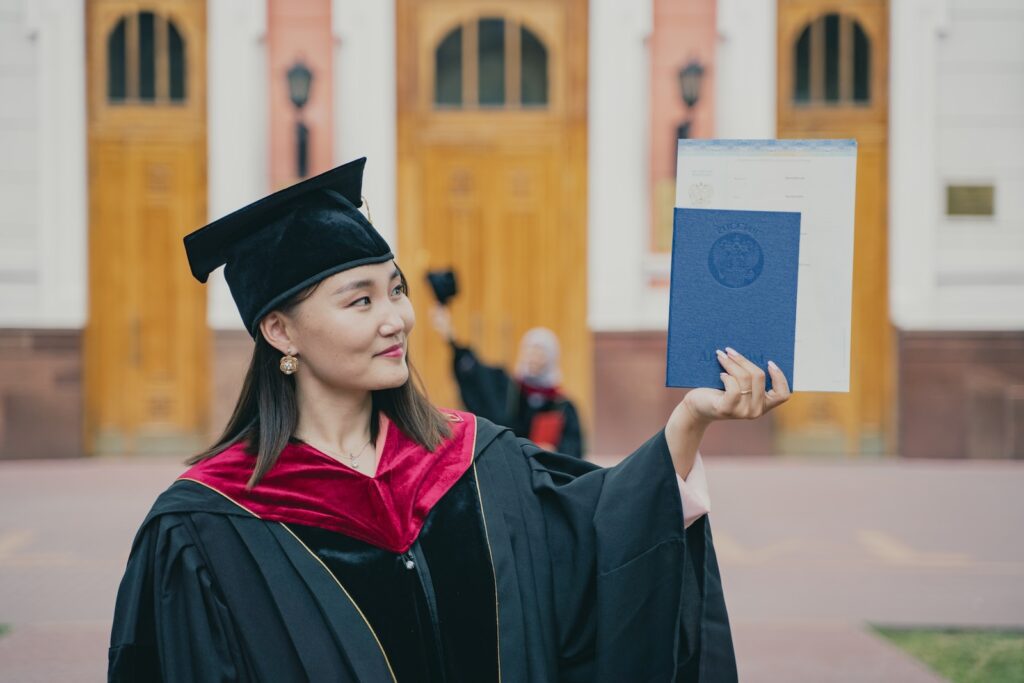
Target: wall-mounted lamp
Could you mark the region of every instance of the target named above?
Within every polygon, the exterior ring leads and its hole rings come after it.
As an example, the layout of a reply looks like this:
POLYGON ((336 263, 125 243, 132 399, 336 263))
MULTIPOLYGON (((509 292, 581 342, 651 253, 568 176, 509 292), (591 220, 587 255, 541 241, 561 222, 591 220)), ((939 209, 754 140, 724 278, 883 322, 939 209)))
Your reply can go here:
POLYGON ((679 71, 678 78, 681 96, 687 110, 687 120, 678 127, 678 139, 689 138, 692 125, 692 110, 699 99, 702 80, 705 70, 704 66, 694 58, 679 71))
POLYGON ((309 130, 302 120, 301 112, 308 100, 313 74, 300 59, 286 72, 290 98, 297 111, 296 138, 296 146, 297 174, 302 179, 308 175, 308 150, 309 130))

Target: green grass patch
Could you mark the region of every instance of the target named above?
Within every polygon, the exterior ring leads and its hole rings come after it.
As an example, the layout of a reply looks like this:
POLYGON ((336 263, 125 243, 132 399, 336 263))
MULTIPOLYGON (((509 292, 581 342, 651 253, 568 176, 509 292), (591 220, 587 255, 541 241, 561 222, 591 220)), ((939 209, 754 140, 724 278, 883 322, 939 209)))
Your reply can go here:
POLYGON ((943 630, 876 628, 876 631, 953 683, 1024 683, 1024 632, 987 630, 943 630))

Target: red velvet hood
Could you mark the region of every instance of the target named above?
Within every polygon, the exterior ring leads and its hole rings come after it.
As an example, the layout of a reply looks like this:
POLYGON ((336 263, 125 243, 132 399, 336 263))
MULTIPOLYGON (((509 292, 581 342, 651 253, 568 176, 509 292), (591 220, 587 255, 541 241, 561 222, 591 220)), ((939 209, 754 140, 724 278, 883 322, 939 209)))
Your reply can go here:
POLYGON ((242 444, 237 444, 189 469, 179 478, 194 481, 212 488, 263 519, 318 527, 347 535, 395 553, 405 552, 416 539, 430 510, 472 465, 476 438, 476 417, 468 412, 444 411, 451 419, 452 436, 431 453, 415 443, 388 420, 382 433, 385 439, 376 474, 371 477, 352 469, 330 456, 303 442, 291 442, 285 447, 276 463, 256 487, 247 491, 245 486, 253 470, 255 459, 242 444))

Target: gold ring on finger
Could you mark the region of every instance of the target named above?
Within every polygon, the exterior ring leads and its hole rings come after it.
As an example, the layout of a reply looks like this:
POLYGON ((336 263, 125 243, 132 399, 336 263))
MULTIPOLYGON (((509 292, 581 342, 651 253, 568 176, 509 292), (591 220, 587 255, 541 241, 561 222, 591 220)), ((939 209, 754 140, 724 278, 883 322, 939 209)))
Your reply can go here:
POLYGON ((740 395, 752 394, 752 389, 747 389, 749 390, 744 390, 740 392, 740 395))

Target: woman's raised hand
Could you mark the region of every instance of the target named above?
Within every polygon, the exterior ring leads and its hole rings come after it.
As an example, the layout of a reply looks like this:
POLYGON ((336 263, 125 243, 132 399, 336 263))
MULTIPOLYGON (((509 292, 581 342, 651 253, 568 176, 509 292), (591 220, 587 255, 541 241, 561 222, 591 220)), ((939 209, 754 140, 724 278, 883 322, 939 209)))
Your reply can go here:
POLYGON ((718 359, 725 371, 720 373, 726 389, 700 388, 692 389, 687 393, 682 402, 696 420, 709 423, 716 420, 757 418, 788 400, 791 392, 784 373, 770 360, 768 364, 768 370, 771 376, 773 388, 766 392, 766 373, 758 366, 733 349, 726 347, 725 351, 718 350, 718 359))
POLYGON ((665 427, 665 435, 675 471, 685 480, 695 462, 704 432, 711 423, 718 420, 756 418, 788 400, 791 394, 788 383, 782 371, 769 360, 769 365, 773 386, 772 390, 765 391, 765 371, 728 346, 726 352, 718 351, 718 359, 724 370, 721 374, 725 389, 703 388, 691 389, 673 411, 665 427))
POLYGON ((436 304, 431 311, 431 321, 434 328, 440 334, 447 340, 453 339, 453 329, 450 312, 448 308, 440 304, 436 304))

